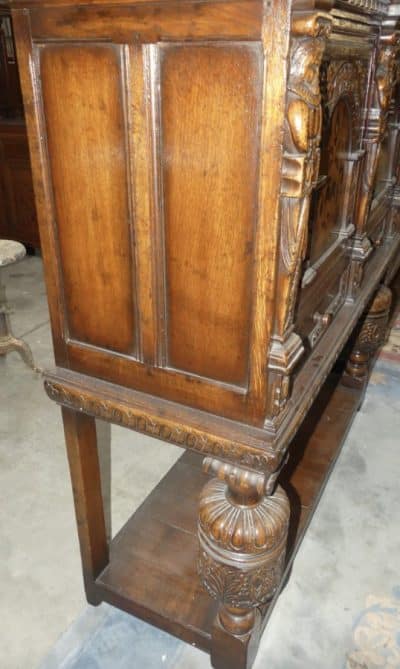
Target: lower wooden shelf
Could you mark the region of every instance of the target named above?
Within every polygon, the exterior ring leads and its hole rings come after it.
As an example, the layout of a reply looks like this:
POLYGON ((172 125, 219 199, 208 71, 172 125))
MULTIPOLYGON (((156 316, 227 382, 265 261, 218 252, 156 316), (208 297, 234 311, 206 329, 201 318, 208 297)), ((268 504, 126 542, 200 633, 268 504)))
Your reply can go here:
MULTIPOLYGON (((206 651, 210 651, 212 626, 218 606, 202 588, 196 570, 197 540, 197 514, 198 496, 207 479, 201 469, 202 456, 187 451, 170 470, 113 540, 110 549, 110 562, 96 581, 97 594, 101 599, 129 612, 206 651)), ((291 445, 289 462, 281 474, 280 482, 289 496, 292 512, 287 557, 287 566, 281 584, 285 583, 291 564, 360 403, 360 392, 340 385, 338 377, 331 375, 291 445)), ((265 625, 279 592, 263 612, 265 625)))

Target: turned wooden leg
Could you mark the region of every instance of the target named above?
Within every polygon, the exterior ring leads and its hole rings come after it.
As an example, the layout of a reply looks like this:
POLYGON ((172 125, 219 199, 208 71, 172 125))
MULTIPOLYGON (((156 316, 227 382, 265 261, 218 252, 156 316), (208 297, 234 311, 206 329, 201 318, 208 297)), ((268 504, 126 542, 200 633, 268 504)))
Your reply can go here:
POLYGON ((261 619, 259 609, 273 597, 281 580, 284 565, 290 509, 286 493, 278 486, 273 495, 266 491, 266 478, 264 474, 246 470, 211 458, 205 458, 203 470, 217 474, 204 487, 200 496, 199 521, 199 552, 198 569, 201 581, 211 596, 220 602, 218 614, 214 624, 211 655, 212 664, 217 669, 246 669, 250 667, 257 651, 261 619))
POLYGON ((385 286, 381 286, 378 291, 369 309, 362 319, 356 341, 355 345, 349 357, 343 377, 342 381, 345 386, 356 388, 364 388, 368 378, 370 365, 371 360, 381 345, 385 342, 387 335, 387 329, 392 296, 390 289, 385 286))
POLYGON ((96 606, 101 602, 94 586, 95 580, 108 563, 109 556, 103 505, 96 433, 95 419, 87 415, 62 407, 63 422, 73 491, 81 554, 85 587, 88 602, 96 606))

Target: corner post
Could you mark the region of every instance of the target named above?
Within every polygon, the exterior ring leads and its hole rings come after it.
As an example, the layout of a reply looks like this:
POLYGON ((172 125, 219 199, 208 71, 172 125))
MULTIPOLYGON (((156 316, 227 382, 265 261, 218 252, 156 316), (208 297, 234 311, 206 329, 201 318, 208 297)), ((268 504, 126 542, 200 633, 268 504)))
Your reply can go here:
POLYGON ((302 340, 294 330, 294 316, 303 264, 308 242, 308 224, 311 196, 318 178, 319 170, 322 118, 320 76, 320 67, 331 28, 331 19, 328 14, 321 12, 295 12, 292 21, 291 32, 290 65, 283 142, 284 146, 281 187, 281 232, 277 292, 279 303, 275 317, 274 330, 268 363, 271 400, 268 407, 267 420, 273 420, 282 412, 290 394, 290 375, 304 351, 302 340))

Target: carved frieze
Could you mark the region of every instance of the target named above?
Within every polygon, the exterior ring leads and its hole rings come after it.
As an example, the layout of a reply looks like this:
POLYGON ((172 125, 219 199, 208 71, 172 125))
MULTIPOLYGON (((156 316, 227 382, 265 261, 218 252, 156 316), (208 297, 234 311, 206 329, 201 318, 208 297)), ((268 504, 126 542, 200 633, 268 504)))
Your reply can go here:
POLYGON ((46 392, 51 399, 64 406, 149 435, 191 450, 204 454, 227 459, 242 466, 263 472, 273 472, 277 466, 277 461, 273 454, 263 453, 245 445, 225 438, 213 438, 202 431, 179 424, 165 418, 155 417, 140 410, 113 400, 100 399, 87 391, 65 386, 61 383, 46 379, 44 384, 46 392))

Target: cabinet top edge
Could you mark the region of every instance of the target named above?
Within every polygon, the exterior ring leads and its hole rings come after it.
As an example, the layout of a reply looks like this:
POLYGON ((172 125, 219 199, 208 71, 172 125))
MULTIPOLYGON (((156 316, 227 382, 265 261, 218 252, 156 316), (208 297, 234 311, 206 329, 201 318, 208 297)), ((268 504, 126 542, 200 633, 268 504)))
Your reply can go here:
MULTIPOLYGON (((169 4, 204 3, 209 4, 246 2, 253 3, 255 0, 0 0, 0 6, 36 7, 43 6, 47 7, 68 5, 87 6, 100 4, 121 5, 154 4, 169 4)), ((399 11, 400 3, 394 2, 390 0, 292 0, 291 5, 294 10, 328 10, 335 7, 340 7, 368 13, 390 13, 399 11)), ((258 0, 260 4, 264 4, 269 5, 268 0, 258 0)))
POLYGON ((71 7, 89 7, 99 5, 121 6, 156 5, 170 5, 199 4, 240 4, 244 5, 265 4, 265 0, 2 0, 1 4, 18 9, 42 8, 71 7))

